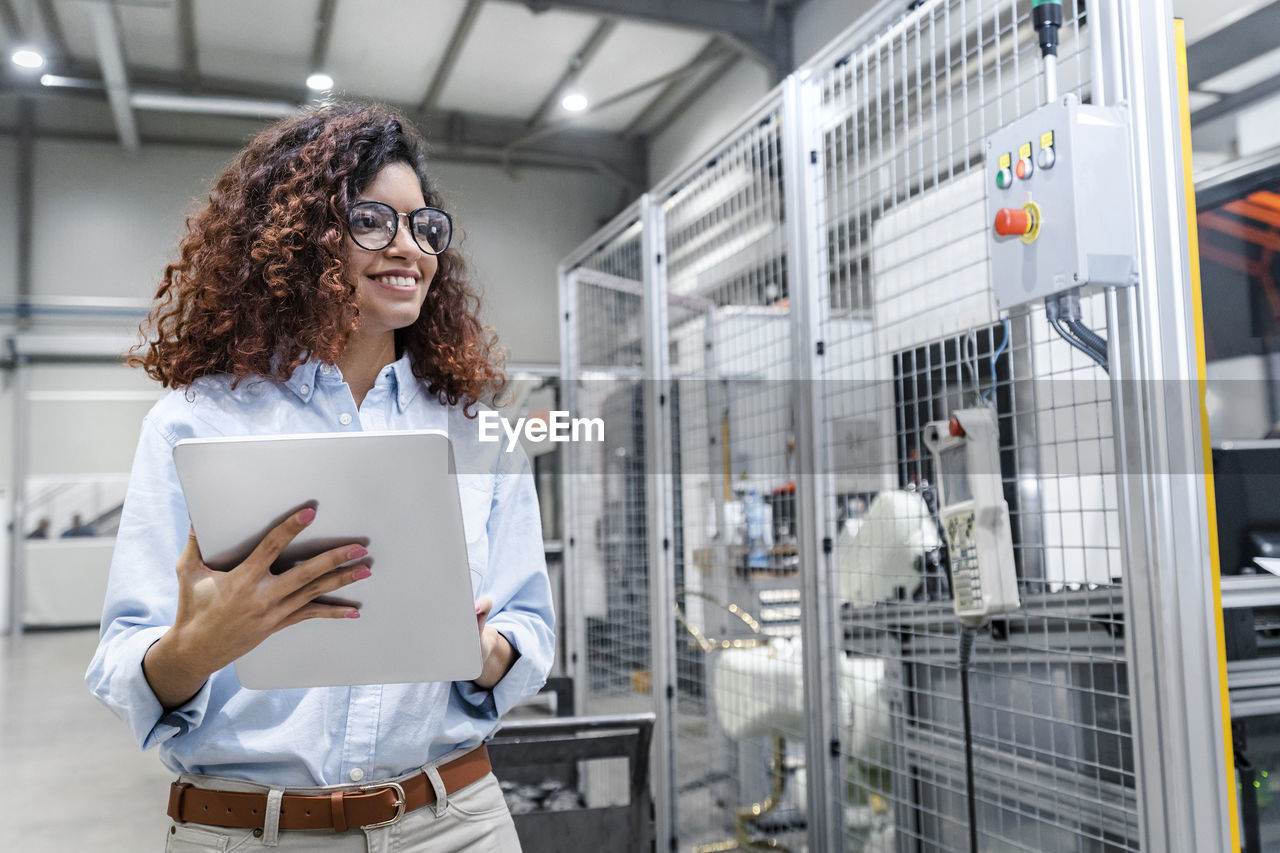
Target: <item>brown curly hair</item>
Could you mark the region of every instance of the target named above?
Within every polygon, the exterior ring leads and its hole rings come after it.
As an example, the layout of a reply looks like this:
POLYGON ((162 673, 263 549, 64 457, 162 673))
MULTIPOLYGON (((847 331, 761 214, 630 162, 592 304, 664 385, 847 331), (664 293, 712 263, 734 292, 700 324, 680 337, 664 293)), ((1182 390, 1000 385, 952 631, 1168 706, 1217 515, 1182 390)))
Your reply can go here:
MULTIPOLYGON (((414 168, 428 206, 444 206, 426 176, 425 142, 402 115, 384 106, 342 102, 324 104, 277 123, 260 133, 236 158, 213 186, 207 206, 187 220, 187 232, 180 244, 180 260, 166 266, 154 309, 139 329, 145 336, 128 361, 167 387, 183 387, 206 375, 231 374, 234 384, 253 375, 283 383, 308 356, 335 363, 360 322, 355 285, 345 270, 343 243, 349 207, 387 164, 400 162, 414 168)), ((478 320, 479 300, 468 285, 463 257, 452 247, 437 257, 438 268, 415 324, 396 332, 396 350, 410 353, 414 372, 444 404, 462 404, 470 417, 479 399, 502 390, 504 357, 492 330, 478 320)))

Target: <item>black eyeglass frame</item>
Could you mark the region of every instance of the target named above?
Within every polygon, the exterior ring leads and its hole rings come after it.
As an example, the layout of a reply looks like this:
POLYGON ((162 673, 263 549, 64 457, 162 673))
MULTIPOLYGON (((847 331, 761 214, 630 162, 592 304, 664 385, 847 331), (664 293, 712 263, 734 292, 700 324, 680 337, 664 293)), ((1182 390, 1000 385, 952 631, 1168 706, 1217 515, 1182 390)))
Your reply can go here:
POLYGON ((347 226, 348 232, 356 244, 367 251, 381 251, 392 244, 400 230, 400 218, 404 216, 411 238, 420 250, 427 254, 437 256, 447 251, 452 241, 453 222, 451 214, 440 208, 432 206, 425 206, 406 213, 401 212, 385 202, 367 200, 354 203, 349 210, 347 216, 347 226), (388 210, 396 217, 396 230, 390 233, 385 243, 377 247, 364 245, 356 236, 351 224, 351 219, 361 207, 376 207, 388 210), (433 211, 443 215, 448 223, 449 233, 444 247, 437 251, 429 246, 424 246, 419 240, 413 229, 413 217, 424 211, 433 211))

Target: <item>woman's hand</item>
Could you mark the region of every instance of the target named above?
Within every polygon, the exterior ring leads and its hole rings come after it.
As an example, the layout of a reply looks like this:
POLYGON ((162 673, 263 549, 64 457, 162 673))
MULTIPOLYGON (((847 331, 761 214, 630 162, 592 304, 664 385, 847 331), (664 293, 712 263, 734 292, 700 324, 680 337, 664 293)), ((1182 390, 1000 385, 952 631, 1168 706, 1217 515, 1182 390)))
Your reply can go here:
POLYGON ((476 616, 480 635, 483 664, 482 674, 472 682, 483 689, 492 689, 507 673, 519 655, 504 636, 495 629, 486 625, 487 618, 493 606, 492 600, 487 596, 483 596, 475 601, 476 616))
POLYGON ((167 709, 179 707, 197 693, 210 675, 252 650, 273 633, 307 618, 357 618, 360 612, 351 606, 320 603, 313 600, 372 574, 367 566, 358 565, 335 571, 340 564, 366 556, 367 551, 357 543, 333 549, 301 563, 277 576, 269 569, 283 550, 315 518, 315 510, 308 508, 295 513, 271 531, 245 561, 230 571, 215 571, 205 566, 193 531, 176 566, 179 586, 177 612, 174 624, 144 655, 143 671, 158 700, 167 709))

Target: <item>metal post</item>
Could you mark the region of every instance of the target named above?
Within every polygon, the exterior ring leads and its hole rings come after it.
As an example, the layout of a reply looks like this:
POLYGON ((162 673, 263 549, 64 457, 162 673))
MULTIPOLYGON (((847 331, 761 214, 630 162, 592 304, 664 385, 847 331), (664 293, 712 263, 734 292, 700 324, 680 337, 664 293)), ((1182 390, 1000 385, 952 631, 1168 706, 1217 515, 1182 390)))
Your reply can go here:
MULTIPOLYGON (((1179 127, 1172 11, 1168 0, 1106 0, 1119 7, 1090 9, 1110 31, 1105 42, 1126 56, 1124 80, 1108 79, 1110 91, 1128 93, 1140 276, 1137 287, 1108 294, 1112 336, 1112 380, 1123 543, 1126 558, 1125 601, 1135 758, 1143 849, 1167 851, 1227 850, 1231 844, 1224 753, 1214 595, 1203 484, 1200 436, 1181 138, 1169 129, 1179 127)), ((1113 74, 1121 63, 1113 59, 1106 67, 1113 74)))
POLYGON ((821 284, 815 277, 822 264, 815 254, 823 250, 816 212, 821 166, 808 155, 820 148, 817 134, 811 118, 818 113, 818 91, 805 75, 792 74, 783 84, 783 180, 787 218, 788 279, 793 325, 793 362, 795 366, 796 446, 799 473, 796 479, 796 518, 802 590, 801 630, 806 708, 806 753, 809 845, 812 850, 836 851, 843 850, 841 778, 841 738, 837 721, 837 616, 830 583, 832 532, 828 525, 827 501, 833 492, 828 461, 829 437, 820 390, 825 361, 820 353, 825 315, 821 284))
MULTIPOLYGON (((575 445, 571 444, 562 450, 560 459, 562 512, 561 530, 565 595, 562 602, 565 612, 559 615, 560 623, 565 626, 566 660, 575 685, 573 711, 576 716, 584 713, 588 681, 587 655, 582 595, 582 577, 576 526, 581 516, 578 489, 580 475, 575 445)), ((577 276, 562 265, 558 271, 561 313, 560 323, 561 379, 560 397, 562 406, 574 416, 578 416, 579 394, 579 342, 575 325, 578 321, 577 276)))
POLYGON ((661 205, 648 193, 641 198, 642 250, 644 277, 644 333, 642 353, 644 368, 644 415, 649 568, 649 589, 651 628, 652 684, 656 708, 654 772, 655 786, 656 836, 658 849, 676 849, 675 716, 675 614, 673 490, 671 435, 666 278, 664 261, 665 235, 661 205))
POLYGON ((25 494, 29 449, 29 391, 30 381, 29 368, 15 352, 12 371, 13 411, 13 446, 11 468, 11 478, 9 578, 9 598, 7 634, 20 635, 24 632, 25 604, 25 494))

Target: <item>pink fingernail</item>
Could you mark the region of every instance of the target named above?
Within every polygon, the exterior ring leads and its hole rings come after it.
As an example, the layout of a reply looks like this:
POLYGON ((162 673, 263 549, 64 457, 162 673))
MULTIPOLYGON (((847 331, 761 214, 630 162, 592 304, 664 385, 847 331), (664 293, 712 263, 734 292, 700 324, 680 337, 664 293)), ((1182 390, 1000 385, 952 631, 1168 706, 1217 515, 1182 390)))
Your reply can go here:
POLYGON ((349 560, 358 559, 367 555, 368 550, 361 546, 355 546, 348 551, 346 555, 349 560))
POLYGON ((360 613, 356 610, 352 610, 345 613, 345 618, 354 619, 360 618, 360 613))
POLYGON ((371 576, 371 571, 368 567, 363 566, 356 568, 353 574, 353 580, 359 580, 364 579, 371 576))
POLYGON ((305 508, 297 513, 296 516, 297 521, 302 524, 308 524, 315 518, 316 512, 314 508, 305 508))

